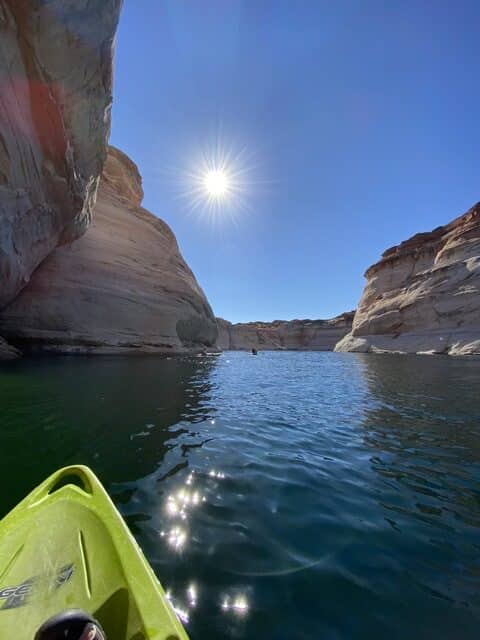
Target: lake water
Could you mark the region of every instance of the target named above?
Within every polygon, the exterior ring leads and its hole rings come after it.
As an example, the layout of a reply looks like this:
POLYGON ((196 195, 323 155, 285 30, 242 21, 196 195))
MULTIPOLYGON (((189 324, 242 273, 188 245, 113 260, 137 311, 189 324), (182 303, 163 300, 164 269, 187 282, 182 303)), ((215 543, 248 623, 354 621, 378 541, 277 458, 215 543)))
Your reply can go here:
POLYGON ((420 356, 380 356, 355 354, 266 352, 254 357, 246 353, 226 353, 218 357, 174 359, 146 358, 58 358, 21 361, 0 370, 0 412, 1 516, 56 467, 79 462, 90 465, 103 481, 149 559, 175 607, 180 611, 192 640, 249 638, 276 639, 478 639, 480 632, 480 361, 420 356))

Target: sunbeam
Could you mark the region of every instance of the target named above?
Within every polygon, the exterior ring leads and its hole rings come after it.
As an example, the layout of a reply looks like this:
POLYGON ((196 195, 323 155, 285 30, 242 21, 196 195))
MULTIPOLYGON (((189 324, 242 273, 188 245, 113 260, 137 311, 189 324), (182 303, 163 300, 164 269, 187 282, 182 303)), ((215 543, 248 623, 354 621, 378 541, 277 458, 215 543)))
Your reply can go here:
POLYGON ((237 222, 239 218, 251 211, 251 200, 262 181, 258 179, 259 171, 252 152, 248 152, 246 146, 237 148, 223 140, 221 135, 217 135, 198 155, 196 159, 187 164, 188 168, 177 168, 168 170, 169 181, 177 190, 177 195, 182 201, 186 211, 205 219, 210 223, 237 222))

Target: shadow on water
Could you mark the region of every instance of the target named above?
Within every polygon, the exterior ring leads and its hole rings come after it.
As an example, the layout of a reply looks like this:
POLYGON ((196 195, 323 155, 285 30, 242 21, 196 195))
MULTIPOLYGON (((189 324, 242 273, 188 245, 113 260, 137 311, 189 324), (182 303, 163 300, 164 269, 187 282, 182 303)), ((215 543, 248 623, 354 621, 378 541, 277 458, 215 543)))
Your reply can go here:
POLYGON ((87 464, 96 472, 109 489, 115 491, 113 484, 134 482, 161 467, 167 454, 173 451, 170 468, 165 470, 165 475, 186 466, 190 448, 202 446, 202 438, 196 426, 209 418, 212 412, 209 402, 211 387, 209 376, 215 365, 215 358, 188 358, 164 359, 153 357, 126 358, 116 357, 89 358, 85 357, 61 357, 45 359, 24 359, 0 371, 0 462, 2 470, 2 494, 0 513, 4 514, 35 485, 60 466, 76 463, 87 464))

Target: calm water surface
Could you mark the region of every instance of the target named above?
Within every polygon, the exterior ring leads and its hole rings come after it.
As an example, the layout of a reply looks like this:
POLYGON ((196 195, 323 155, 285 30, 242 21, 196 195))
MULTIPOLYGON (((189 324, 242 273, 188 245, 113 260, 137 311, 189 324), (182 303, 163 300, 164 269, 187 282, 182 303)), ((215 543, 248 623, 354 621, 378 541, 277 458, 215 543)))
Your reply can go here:
POLYGON ((0 457, 2 485, 0 511, 2 515, 39 482, 61 465, 80 462, 90 465, 102 479, 154 567, 193 640, 246 638, 279 639, 477 639, 480 635, 480 361, 442 358, 284 352, 259 354, 227 353, 219 357, 168 360, 153 358, 68 358, 26 360, 0 371, 0 457))

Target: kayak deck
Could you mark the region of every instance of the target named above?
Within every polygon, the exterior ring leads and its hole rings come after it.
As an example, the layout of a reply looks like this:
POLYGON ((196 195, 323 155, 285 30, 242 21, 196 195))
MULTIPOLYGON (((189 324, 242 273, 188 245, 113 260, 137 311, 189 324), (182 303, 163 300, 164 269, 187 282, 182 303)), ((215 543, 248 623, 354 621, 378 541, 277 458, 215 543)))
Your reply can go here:
POLYGON ((189 640, 173 611, 157 579, 123 520, 95 475, 87 467, 75 466, 62 469, 54 474, 33 491, 0 522, 0 637, 32 640, 38 628, 50 617, 66 609, 79 608, 93 615, 102 625, 108 640, 189 640))

